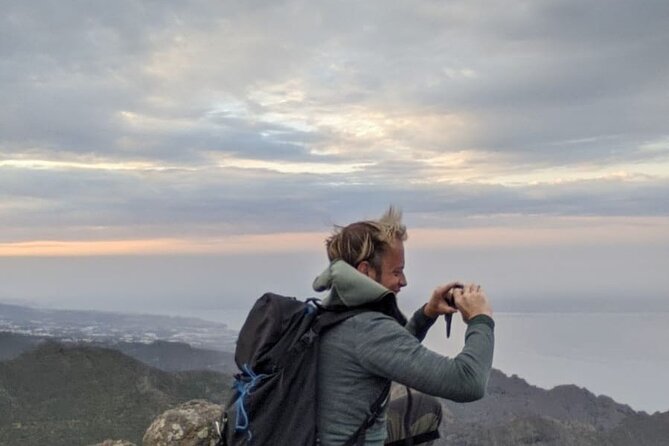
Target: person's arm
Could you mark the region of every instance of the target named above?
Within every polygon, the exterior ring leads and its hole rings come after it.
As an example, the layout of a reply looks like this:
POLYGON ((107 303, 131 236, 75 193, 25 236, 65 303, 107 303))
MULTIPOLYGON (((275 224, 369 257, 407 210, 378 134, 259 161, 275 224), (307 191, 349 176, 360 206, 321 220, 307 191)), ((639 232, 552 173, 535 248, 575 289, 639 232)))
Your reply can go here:
POLYGON ((419 340, 392 319, 384 315, 371 313, 357 318, 360 341, 356 346, 356 353, 361 365, 371 373, 403 384, 425 393, 461 402, 473 401, 483 397, 491 369, 494 345, 494 323, 491 317, 481 314, 469 319, 465 337, 465 344, 463 350, 453 358, 446 357, 432 351, 421 345, 419 340))
POLYGON ((425 305, 416 310, 405 326, 406 330, 407 330, 420 341, 422 342, 427 334, 429 330, 436 321, 438 317, 428 317, 425 313, 424 309, 425 305))

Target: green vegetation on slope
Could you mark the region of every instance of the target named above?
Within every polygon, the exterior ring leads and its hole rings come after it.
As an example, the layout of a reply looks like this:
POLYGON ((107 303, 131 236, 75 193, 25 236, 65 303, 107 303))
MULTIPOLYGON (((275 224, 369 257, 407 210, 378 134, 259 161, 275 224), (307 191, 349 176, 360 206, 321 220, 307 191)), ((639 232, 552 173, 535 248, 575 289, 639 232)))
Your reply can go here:
POLYGON ((213 372, 191 372, 169 373, 152 368, 115 350, 79 346, 71 347, 49 342, 10 361, 0 362, 0 444, 53 445, 91 444, 107 438, 125 438, 140 444, 144 432, 154 418, 165 410, 182 402, 196 398, 204 398, 214 402, 224 402, 231 382, 229 376, 213 372))

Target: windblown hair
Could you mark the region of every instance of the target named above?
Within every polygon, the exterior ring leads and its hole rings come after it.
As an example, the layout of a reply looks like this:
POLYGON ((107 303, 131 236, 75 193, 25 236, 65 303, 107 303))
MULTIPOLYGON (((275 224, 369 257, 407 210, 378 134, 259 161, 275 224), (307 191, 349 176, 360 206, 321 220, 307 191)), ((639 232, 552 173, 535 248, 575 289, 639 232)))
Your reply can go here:
POLYGON ((407 237, 406 227, 402 222, 402 212, 391 205, 380 219, 355 222, 344 227, 336 225, 333 233, 326 241, 327 254, 330 261, 341 259, 355 267, 363 261, 368 261, 376 271, 380 271, 382 257, 393 241, 405 241, 407 237))

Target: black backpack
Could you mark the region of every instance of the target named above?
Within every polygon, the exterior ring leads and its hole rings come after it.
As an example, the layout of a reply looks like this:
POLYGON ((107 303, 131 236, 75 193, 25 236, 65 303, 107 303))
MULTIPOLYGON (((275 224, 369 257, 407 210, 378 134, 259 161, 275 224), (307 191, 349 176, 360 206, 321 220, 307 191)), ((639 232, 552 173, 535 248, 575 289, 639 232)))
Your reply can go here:
MULTIPOLYGON (((343 308, 332 310, 323 308, 317 299, 309 299, 305 302, 271 293, 266 293, 256 301, 239 334, 235 355, 235 360, 241 372, 235 375, 234 392, 225 408, 218 431, 220 435, 219 446, 314 446, 320 444, 317 429, 317 394, 318 338, 325 330, 363 311, 370 311, 369 308, 343 308)), ((390 388, 389 384, 371 407, 371 414, 349 440, 345 446, 364 445, 365 431, 374 423, 381 412, 390 388)))

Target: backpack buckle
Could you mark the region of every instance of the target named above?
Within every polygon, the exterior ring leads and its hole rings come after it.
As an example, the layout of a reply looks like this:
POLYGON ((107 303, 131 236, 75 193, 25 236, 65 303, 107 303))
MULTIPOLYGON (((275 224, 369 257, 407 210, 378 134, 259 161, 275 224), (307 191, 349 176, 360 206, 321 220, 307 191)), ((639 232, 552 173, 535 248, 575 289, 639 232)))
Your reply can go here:
POLYGON ((305 333, 300 339, 300 342, 306 346, 313 344, 314 340, 317 336, 317 334, 311 329, 305 333))

